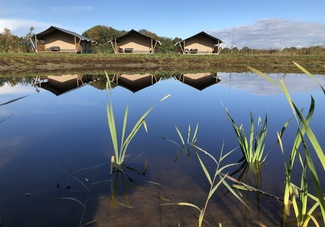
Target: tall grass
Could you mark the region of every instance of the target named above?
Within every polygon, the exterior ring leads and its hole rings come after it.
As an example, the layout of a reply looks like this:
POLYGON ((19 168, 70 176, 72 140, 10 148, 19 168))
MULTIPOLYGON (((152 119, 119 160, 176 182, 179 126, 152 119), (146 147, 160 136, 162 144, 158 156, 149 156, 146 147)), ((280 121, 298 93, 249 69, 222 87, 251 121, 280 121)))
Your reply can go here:
MULTIPOLYGON (((117 133, 117 128, 113 109, 112 98, 110 101, 107 105, 107 116, 110 134, 113 146, 114 151, 114 155, 111 159, 111 162, 114 167, 119 168, 124 161, 128 148, 131 142, 134 138, 142 126, 147 132, 147 125, 145 119, 158 103, 147 110, 138 120, 132 128, 128 135, 126 131, 129 111, 128 104, 126 107, 124 114, 122 129, 122 133, 120 139, 120 144, 119 139, 117 133)), ((111 82, 108 75, 105 70, 106 80, 107 78, 106 87, 107 97, 108 95, 108 91, 112 92, 111 86, 111 82)), ((168 98, 170 94, 162 98, 159 103, 163 101, 168 98)), ((112 172, 112 167, 111 170, 112 172)))
MULTIPOLYGON (((286 226, 289 222, 287 219, 290 215, 291 206, 295 215, 295 221, 298 226, 308 226, 311 220, 315 226, 321 226, 316 216, 318 211, 320 212, 323 221, 323 225, 325 225, 325 200, 319 177, 320 174, 324 175, 325 167, 325 154, 310 126, 310 122, 314 112, 315 106, 315 100, 311 95, 310 107, 307 116, 304 118, 302 111, 300 111, 293 101, 285 84, 282 80, 278 83, 271 78, 256 69, 249 67, 249 69, 266 79, 276 86, 280 88, 284 93, 293 113, 297 126, 297 130, 290 154, 289 163, 285 164, 285 182, 283 200, 284 198, 284 205, 282 226, 286 226), (292 174, 295 169, 293 168, 298 165, 301 169, 301 176, 300 187, 292 181, 292 174), (312 155, 314 152, 323 169, 316 171, 312 155), (313 183, 313 190, 310 190, 310 182, 307 178, 307 171, 309 172, 313 183), (315 195, 309 192, 311 191, 315 191, 315 195)), ((282 129, 278 134, 278 141, 282 152, 284 155, 283 136, 285 131, 292 121, 288 120, 284 125, 282 129)), ((296 66, 314 80, 317 81, 316 78, 300 65, 294 62, 296 66)), ((325 94, 324 87, 319 84, 324 94, 325 94)))

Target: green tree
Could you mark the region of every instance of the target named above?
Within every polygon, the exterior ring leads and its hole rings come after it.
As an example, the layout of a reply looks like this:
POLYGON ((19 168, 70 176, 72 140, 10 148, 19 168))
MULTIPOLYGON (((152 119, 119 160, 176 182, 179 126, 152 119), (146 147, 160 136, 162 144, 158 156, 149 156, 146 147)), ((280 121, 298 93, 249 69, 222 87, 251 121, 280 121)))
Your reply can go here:
POLYGON ((102 25, 97 25, 85 31, 82 35, 91 39, 96 42, 93 44, 93 48, 92 48, 95 53, 112 53, 114 52, 112 47, 109 42, 110 41, 124 33, 124 31, 120 31, 115 29, 114 28, 102 25))
POLYGON ((12 35, 11 31, 7 28, 4 28, 3 32, 0 35, 0 52, 17 52, 21 51, 20 41, 22 40, 17 37, 17 36, 12 35))

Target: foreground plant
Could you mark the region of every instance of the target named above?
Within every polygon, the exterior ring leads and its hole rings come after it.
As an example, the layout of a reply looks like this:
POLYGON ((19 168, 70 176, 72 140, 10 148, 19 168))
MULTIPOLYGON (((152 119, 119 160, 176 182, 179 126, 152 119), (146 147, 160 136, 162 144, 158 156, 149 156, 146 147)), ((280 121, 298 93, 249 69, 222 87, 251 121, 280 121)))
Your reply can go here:
MULTIPOLYGON (((154 108, 157 104, 161 102, 168 98, 170 94, 161 99, 158 103, 150 108, 142 115, 133 127, 128 135, 126 135, 126 131, 129 111, 127 104, 124 114, 124 117, 121 136, 120 140, 120 144, 118 143, 119 139, 118 139, 113 108, 112 98, 107 106, 107 116, 110 134, 113 145, 114 151, 114 156, 112 156, 111 161, 112 166, 111 169, 111 174, 114 167, 115 168, 119 169, 121 165, 124 161, 128 147, 131 142, 142 126, 143 126, 147 133, 147 127, 145 119, 154 108)), ((106 86, 106 91, 108 96, 108 91, 112 92, 111 91, 111 82, 108 76, 107 72, 105 72, 106 78, 107 79, 106 86)))
POLYGON ((254 119, 252 113, 250 113, 250 117, 251 121, 249 137, 247 135, 242 125, 238 126, 233 119, 230 114, 226 107, 226 113, 232 125, 237 137, 242 154, 244 159, 247 163, 252 164, 258 165, 260 163, 264 162, 267 156, 268 155, 264 155, 265 145, 265 139, 267 132, 267 114, 265 118, 263 125, 261 123, 261 117, 258 118, 257 129, 255 126, 254 119))
MULTIPOLYGON (((314 150, 323 168, 322 174, 324 174, 325 168, 325 154, 309 124, 314 112, 315 106, 315 100, 311 95, 311 104, 307 116, 305 117, 292 100, 283 80, 280 80, 280 84, 261 72, 253 68, 248 67, 254 72, 266 79, 278 87, 283 91, 292 110, 297 124, 297 130, 295 139, 291 151, 288 166, 285 162, 285 174, 286 172, 284 195, 284 206, 282 226, 286 226, 288 223, 287 219, 290 215, 290 208, 292 205, 294 212, 297 226, 308 226, 311 220, 316 226, 320 226, 319 221, 316 217, 317 212, 317 208, 319 208, 323 221, 323 225, 325 225, 325 201, 322 187, 320 182, 319 173, 317 172, 311 155, 314 150), (293 183, 291 178, 297 158, 297 156, 300 164, 301 172, 301 181, 299 186, 293 183), (311 194, 309 188, 310 188, 307 179, 307 169, 310 173, 316 195, 311 194)), ((290 120, 285 123, 280 133, 278 133, 278 140, 282 153, 285 153, 282 143, 282 138, 286 129, 292 121, 290 120)), ((298 64, 294 63, 295 65, 313 79, 317 81, 308 71, 298 64)), ((320 86, 325 95, 325 89, 320 85, 320 86)))

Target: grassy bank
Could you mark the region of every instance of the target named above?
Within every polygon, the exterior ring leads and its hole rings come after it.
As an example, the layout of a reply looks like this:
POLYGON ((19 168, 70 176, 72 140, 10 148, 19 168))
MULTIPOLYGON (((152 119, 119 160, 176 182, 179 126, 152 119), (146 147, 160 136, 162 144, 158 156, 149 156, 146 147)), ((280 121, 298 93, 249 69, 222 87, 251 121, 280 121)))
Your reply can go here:
POLYGON ((124 55, 108 54, 104 55, 96 54, 71 54, 49 53, 30 53, 28 54, 0 53, 0 75, 11 75, 47 73, 79 72, 81 73, 99 71, 105 70, 109 72, 132 72, 147 71, 154 72, 163 71, 176 72, 209 70, 223 72, 242 72, 247 71, 247 66, 259 68, 268 73, 277 72, 289 73, 298 71, 292 63, 294 61, 309 69, 311 73, 318 74, 325 74, 325 55, 229 55, 190 55, 168 54, 140 55, 124 55))

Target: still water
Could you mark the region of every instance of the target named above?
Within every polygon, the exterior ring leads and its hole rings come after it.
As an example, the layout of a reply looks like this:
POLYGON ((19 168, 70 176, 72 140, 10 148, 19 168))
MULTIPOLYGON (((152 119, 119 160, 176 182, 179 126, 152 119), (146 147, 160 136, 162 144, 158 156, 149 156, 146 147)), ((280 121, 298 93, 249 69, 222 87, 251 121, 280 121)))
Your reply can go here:
MULTIPOLYGON (((2 226, 179 226, 196 226, 199 213, 194 208, 164 204, 179 202, 189 202, 203 207, 209 188, 209 184, 194 153, 190 150, 190 157, 186 151, 175 161, 180 147, 170 141, 181 142, 175 129, 176 125, 186 138, 189 125, 192 133, 198 123, 197 145, 218 158, 222 149, 224 153, 236 149, 222 164, 236 163, 241 157, 237 139, 225 111, 226 107, 237 124, 249 131, 251 111, 255 119, 268 117, 268 130, 265 152, 268 156, 257 177, 246 175, 242 180, 279 198, 283 198, 284 164, 288 157, 276 145, 276 133, 293 115, 282 91, 266 80, 252 73, 206 73, 169 75, 137 74, 133 75, 121 74, 110 75, 114 82, 111 91, 106 93, 106 75, 72 75, 14 78, 1 78, 0 99, 0 111, 0 215, 2 226), (129 146, 125 163, 129 168, 124 182, 120 173, 110 174, 110 158, 114 154, 109 132, 106 108, 111 97, 118 131, 121 132, 125 107, 129 105, 128 132, 146 110, 155 105, 146 120, 148 131, 141 129, 129 146), (167 100, 158 103, 160 99, 171 93, 167 100), (22 99, 5 104, 18 98, 22 99)), ((219 188, 209 203, 205 219, 210 226, 253 226, 257 220, 269 226, 280 226, 282 207, 281 201, 269 196, 241 191, 242 198, 248 205, 249 209, 242 204, 223 187, 219 188)), ((268 74, 275 80, 283 79, 296 105, 307 112, 312 94, 317 104, 311 126, 320 143, 324 147, 325 128, 323 118, 325 111, 324 95, 317 82, 302 74, 268 74)), ((296 127, 293 122, 284 138, 284 149, 289 153, 296 127)), ((325 85, 325 75, 314 75, 320 84, 325 85)), ((209 159, 202 157, 209 170, 215 167, 209 159)), ((299 186, 300 174, 292 177, 299 186)), ((224 170, 231 173, 237 167, 224 170)), ((316 160, 315 165, 324 173, 316 160)))

